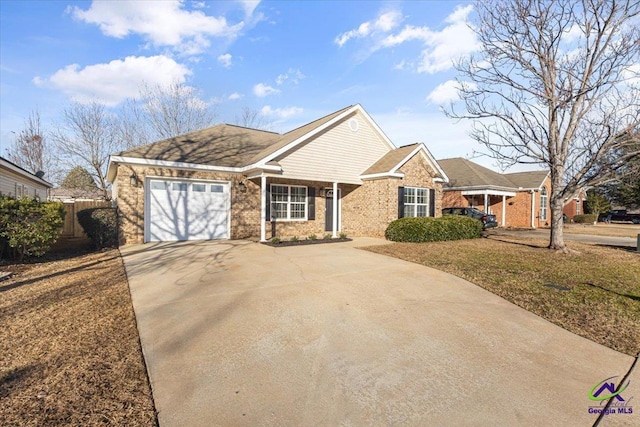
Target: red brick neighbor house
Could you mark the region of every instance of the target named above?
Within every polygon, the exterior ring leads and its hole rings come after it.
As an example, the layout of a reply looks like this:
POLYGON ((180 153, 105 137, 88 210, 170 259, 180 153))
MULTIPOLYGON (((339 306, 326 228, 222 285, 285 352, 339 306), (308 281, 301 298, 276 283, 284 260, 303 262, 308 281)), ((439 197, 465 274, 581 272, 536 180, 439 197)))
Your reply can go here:
POLYGON ((111 155, 107 178, 113 185, 112 195, 119 209, 121 242, 126 244, 156 241, 257 238, 263 241, 275 236, 305 238, 313 234, 320 238, 328 234, 335 237, 343 232, 351 236, 383 236, 388 223, 402 216, 440 216, 442 207, 442 188, 449 178, 422 143, 396 148, 361 105, 353 105, 283 134, 223 124, 111 155))
POLYGON ((550 209, 549 205, 550 187, 549 172, 544 170, 537 171, 500 174, 464 158, 452 158, 438 161, 450 180, 443 188, 443 207, 476 207, 490 214, 495 214, 500 227, 532 228, 545 227, 550 226, 550 209))
POLYGON ((577 195, 570 199, 565 202, 565 206, 563 208, 563 212, 571 222, 575 216, 584 214, 584 203, 587 198, 586 190, 582 189, 578 193, 577 195))

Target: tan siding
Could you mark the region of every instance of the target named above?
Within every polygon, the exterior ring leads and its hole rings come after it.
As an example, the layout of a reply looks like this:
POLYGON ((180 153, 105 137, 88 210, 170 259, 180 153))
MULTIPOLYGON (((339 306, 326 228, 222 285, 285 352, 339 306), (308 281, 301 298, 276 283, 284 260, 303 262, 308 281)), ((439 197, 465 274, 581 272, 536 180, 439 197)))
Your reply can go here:
POLYGON ((24 196, 33 197, 37 196, 44 201, 47 197, 47 189, 43 186, 37 186, 32 182, 9 170, 3 169, 0 173, 0 194, 13 196, 16 197, 16 183, 24 188, 20 193, 24 196))
POLYGON ((310 141, 283 155, 276 159, 283 168, 283 177, 331 182, 360 183, 359 175, 388 152, 390 148, 378 133, 360 113, 355 113, 310 141), (359 128, 357 132, 350 130, 349 122, 351 118, 355 118, 359 124, 359 128))

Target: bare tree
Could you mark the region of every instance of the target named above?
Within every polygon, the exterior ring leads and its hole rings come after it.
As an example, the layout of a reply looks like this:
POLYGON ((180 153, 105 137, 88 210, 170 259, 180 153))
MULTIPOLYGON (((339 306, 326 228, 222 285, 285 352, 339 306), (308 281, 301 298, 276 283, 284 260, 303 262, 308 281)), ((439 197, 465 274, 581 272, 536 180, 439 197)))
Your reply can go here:
POLYGON ((59 170, 57 166, 58 163, 55 157, 55 151, 48 140, 47 133, 42 127, 40 115, 38 110, 32 110, 25 122, 24 127, 16 136, 13 146, 7 149, 7 159, 21 167, 33 173, 40 171, 45 172, 45 180, 55 181, 58 177, 59 170))
POLYGON ((472 119, 474 124, 471 136, 485 147, 491 155, 504 165, 519 163, 539 164, 549 168, 551 181, 551 234, 549 248, 567 251, 563 237, 562 220, 563 201, 577 192, 580 187, 593 186, 617 179, 624 164, 640 155, 640 150, 623 149, 638 139, 637 131, 640 121, 640 88, 637 71, 640 54, 640 3, 636 0, 490 0, 476 3, 478 19, 473 27, 481 47, 478 54, 458 63, 457 67, 462 77, 458 79, 459 93, 467 111, 461 114, 453 106, 446 111, 450 117, 472 119))
POLYGON ((104 105, 93 102, 89 104, 74 103, 63 111, 63 124, 54 131, 53 138, 60 154, 72 165, 83 165, 90 171, 99 189, 104 193, 104 198, 109 199, 109 187, 106 178, 109 155, 120 150, 119 141, 115 136, 116 124, 114 115, 107 111, 104 105))
POLYGON ((257 129, 269 131, 273 129, 273 123, 267 120, 263 114, 260 111, 252 109, 248 107, 243 107, 240 114, 235 116, 233 124, 244 127, 253 129, 257 129))
POLYGON ((169 85, 151 85, 146 84, 142 86, 137 98, 129 99, 124 105, 120 115, 119 136, 125 147, 130 148, 159 140, 170 138, 196 130, 202 129, 212 125, 216 117, 215 113, 208 104, 199 97, 199 93, 195 88, 179 83, 173 83, 169 85))

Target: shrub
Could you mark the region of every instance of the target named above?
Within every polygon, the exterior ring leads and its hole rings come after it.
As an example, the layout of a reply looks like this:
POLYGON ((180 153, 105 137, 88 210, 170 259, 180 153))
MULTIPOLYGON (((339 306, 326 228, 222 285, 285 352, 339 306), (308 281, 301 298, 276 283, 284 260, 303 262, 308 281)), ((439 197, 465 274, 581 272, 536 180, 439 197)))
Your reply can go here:
POLYGON ((580 214, 582 215, 577 215, 573 217, 573 222, 578 223, 592 223, 596 222, 597 218, 597 214, 580 214))
POLYGON ((347 238, 347 234, 343 232, 339 234, 339 238, 341 239, 345 239, 347 238))
POLYGON ((117 213, 115 208, 107 207, 99 207, 81 210, 77 214, 78 220, 87 235, 93 242, 97 249, 101 249, 107 247, 117 247, 118 240, 117 227, 117 213))
POLYGON ((429 242, 455 240, 480 238, 483 226, 482 222, 476 219, 464 216, 458 216, 448 215, 440 218, 425 217, 411 218, 401 218, 390 223, 385 233, 385 238, 392 241, 403 242, 429 242))
POLYGON ((296 236, 294 236, 289 240, 292 242, 298 242, 299 240, 300 239, 296 236))
POLYGON ((312 234, 308 236, 308 240, 312 240, 313 241, 317 240, 317 235, 313 234, 312 234))
POLYGON ((325 234, 323 237, 324 240, 328 240, 332 239, 332 238, 331 234, 325 234))
POLYGON ((25 198, 17 199, 6 196, 0 196, 0 241, 0 245, 9 247, 15 250, 22 261, 25 256, 42 256, 50 249, 52 244, 56 242, 60 236, 64 222, 64 212, 62 203, 56 202, 39 202, 34 199, 25 198))

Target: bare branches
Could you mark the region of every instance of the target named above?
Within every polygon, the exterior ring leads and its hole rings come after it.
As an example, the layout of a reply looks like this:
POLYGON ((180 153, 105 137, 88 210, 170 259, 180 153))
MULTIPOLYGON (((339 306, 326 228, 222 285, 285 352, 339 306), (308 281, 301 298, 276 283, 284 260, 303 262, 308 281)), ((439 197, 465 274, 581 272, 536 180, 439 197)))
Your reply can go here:
MULTIPOLYGON (((640 15, 640 3, 636 0, 555 0, 496 0, 477 2, 478 20, 474 28, 482 48, 479 54, 456 65, 460 73, 459 93, 466 111, 461 113, 452 108, 445 112, 451 117, 474 120, 474 129, 471 136, 483 145, 501 164, 538 163, 549 168, 552 180, 551 202, 553 209, 552 217, 561 214, 561 201, 581 187, 610 181, 619 178, 622 162, 630 156, 638 155, 638 150, 622 151, 620 145, 637 136, 640 128, 640 86, 631 82, 633 71, 640 65, 640 27, 636 21, 640 15)), ((564 241, 557 244, 562 248, 564 241)))
POLYGON ((266 130, 268 131, 272 129, 273 123, 267 120, 263 114, 259 110, 254 110, 248 107, 244 107, 241 111, 240 115, 236 115, 233 124, 244 127, 254 129, 266 130))

